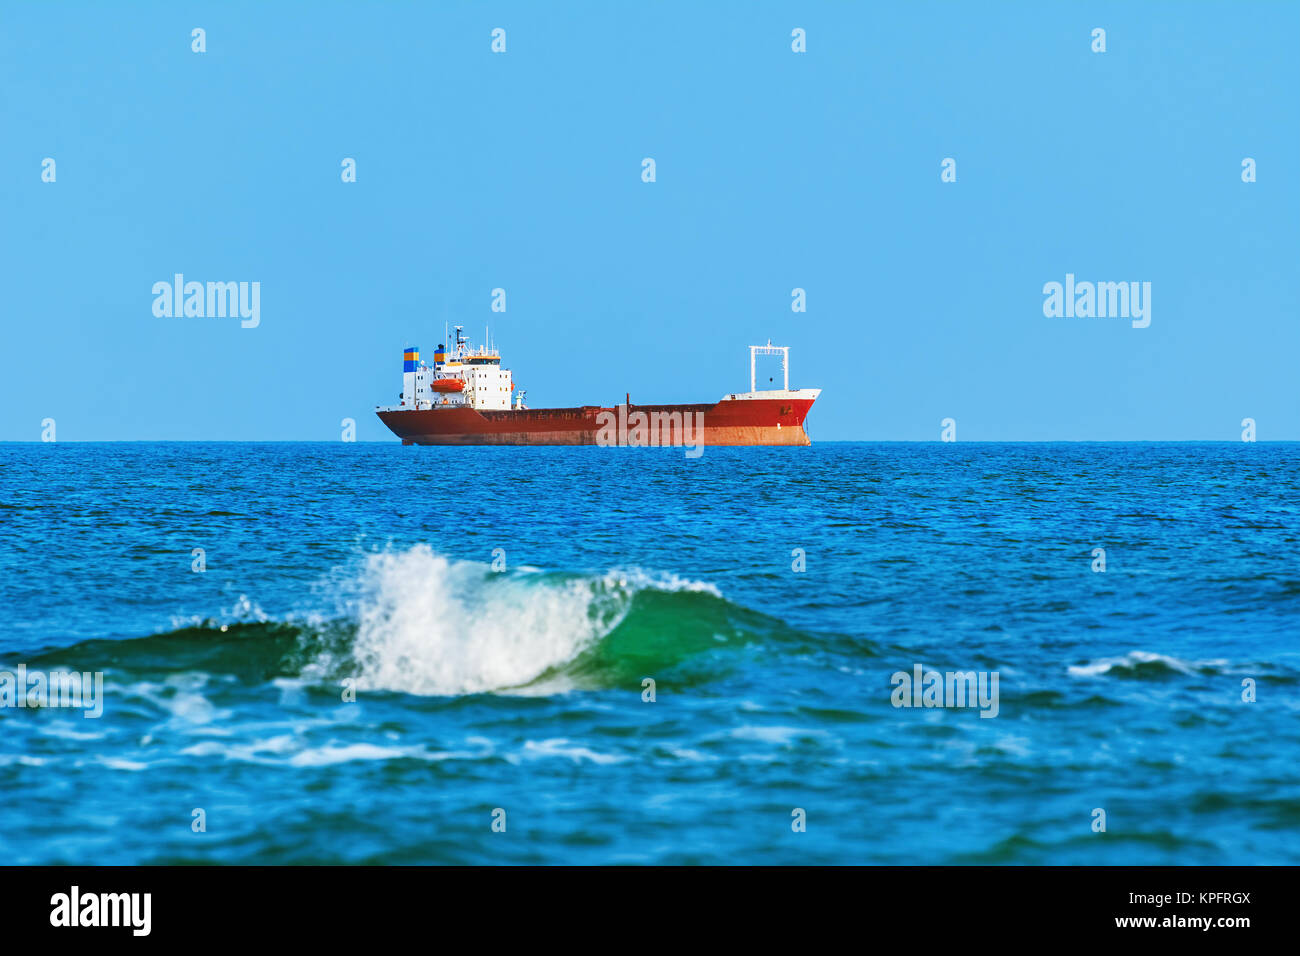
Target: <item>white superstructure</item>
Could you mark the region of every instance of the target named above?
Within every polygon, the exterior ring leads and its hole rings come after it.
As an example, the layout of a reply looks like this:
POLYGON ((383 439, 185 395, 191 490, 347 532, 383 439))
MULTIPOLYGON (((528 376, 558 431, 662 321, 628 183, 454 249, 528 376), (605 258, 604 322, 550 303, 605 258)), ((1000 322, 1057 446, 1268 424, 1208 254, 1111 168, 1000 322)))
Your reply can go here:
POLYGON ((524 407, 522 389, 517 401, 511 402, 515 390, 510 369, 502 368, 500 352, 489 345, 471 348, 461 326, 455 326, 455 343, 449 352, 442 344, 437 347, 432 365, 419 360, 418 349, 408 348, 404 354, 403 387, 399 406, 390 406, 388 410, 407 409, 428 409, 445 406, 470 407, 479 410, 505 410, 524 407))

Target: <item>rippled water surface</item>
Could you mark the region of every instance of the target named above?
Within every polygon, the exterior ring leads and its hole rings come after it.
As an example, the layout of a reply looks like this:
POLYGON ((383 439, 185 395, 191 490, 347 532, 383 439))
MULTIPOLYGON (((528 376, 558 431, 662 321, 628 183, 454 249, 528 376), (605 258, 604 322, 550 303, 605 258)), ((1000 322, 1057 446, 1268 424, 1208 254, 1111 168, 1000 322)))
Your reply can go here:
POLYGON ((64 708, 0 708, 0 857, 9 862, 1300 863, 1300 444, 820 444, 801 449, 709 449, 697 460, 670 449, 433 449, 384 444, 68 444, 0 445, 0 670, 103 672, 102 717, 64 708), (998 710, 893 707, 891 674, 922 670, 998 672, 998 710), (806 812, 806 833, 791 829, 796 807, 806 812))

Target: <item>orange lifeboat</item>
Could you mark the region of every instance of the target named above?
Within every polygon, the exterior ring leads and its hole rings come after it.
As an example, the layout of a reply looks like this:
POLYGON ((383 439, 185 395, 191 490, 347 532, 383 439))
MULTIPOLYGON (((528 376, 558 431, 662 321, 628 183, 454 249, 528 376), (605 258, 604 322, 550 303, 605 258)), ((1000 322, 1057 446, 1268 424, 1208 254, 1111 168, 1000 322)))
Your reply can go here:
POLYGON ((462 392, 464 388, 464 383, 461 379, 455 378, 442 378, 433 380, 431 387, 433 391, 443 393, 462 392))

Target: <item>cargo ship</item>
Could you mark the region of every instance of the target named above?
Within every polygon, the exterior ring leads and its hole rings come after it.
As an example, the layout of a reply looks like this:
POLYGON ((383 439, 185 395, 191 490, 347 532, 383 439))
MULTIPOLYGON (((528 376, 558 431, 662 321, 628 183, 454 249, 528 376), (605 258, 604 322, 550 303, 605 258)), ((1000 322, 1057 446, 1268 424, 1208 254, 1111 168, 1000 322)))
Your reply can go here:
POLYGON ((407 445, 577 445, 682 446, 701 449, 705 445, 810 445, 804 422, 821 389, 790 389, 789 385, 789 346, 750 346, 750 391, 730 394, 713 403, 661 405, 633 405, 628 394, 623 405, 533 409, 525 404, 525 391, 517 386, 496 349, 487 345, 471 348, 461 326, 456 326, 452 348, 438 345, 431 365, 422 361, 417 347, 404 349, 402 391, 398 405, 375 407, 379 419, 407 445), (756 387, 756 356, 781 356, 783 387, 760 390, 756 387))

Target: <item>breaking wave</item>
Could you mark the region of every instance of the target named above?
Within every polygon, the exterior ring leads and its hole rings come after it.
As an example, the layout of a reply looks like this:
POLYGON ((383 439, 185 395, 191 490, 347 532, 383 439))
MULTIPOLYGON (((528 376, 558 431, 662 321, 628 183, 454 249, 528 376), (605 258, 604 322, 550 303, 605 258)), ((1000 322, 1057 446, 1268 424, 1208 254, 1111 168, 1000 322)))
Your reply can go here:
MULTIPOLYGON (((351 677, 357 689, 443 697, 482 693, 549 694, 576 688, 622 686, 708 651, 776 640, 810 640, 776 619, 728 602, 713 585, 669 575, 656 575, 634 570, 585 575, 527 569, 496 573, 483 563, 450 560, 422 544, 406 550, 371 554, 342 584, 337 612, 304 620, 277 621, 244 609, 233 623, 205 621, 155 635, 125 640, 94 640, 41 654, 36 663, 157 677, 192 671, 229 675, 250 683, 289 677, 324 686, 351 677)), ((716 668, 682 680, 711 679, 716 668)))
POLYGON ((1121 656, 1102 658, 1087 664, 1069 666, 1068 673, 1075 677, 1097 677, 1105 675, 1134 679, 1156 679, 1174 675, 1211 674, 1216 673, 1228 663, 1222 660, 1188 662, 1172 656, 1138 650, 1121 656))

